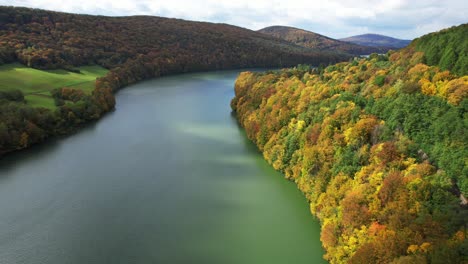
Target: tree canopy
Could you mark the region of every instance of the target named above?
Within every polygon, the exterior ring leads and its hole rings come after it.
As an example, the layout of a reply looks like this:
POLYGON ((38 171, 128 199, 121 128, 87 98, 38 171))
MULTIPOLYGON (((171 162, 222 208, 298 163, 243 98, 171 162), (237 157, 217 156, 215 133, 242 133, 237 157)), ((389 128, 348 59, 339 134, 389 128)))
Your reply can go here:
POLYGON ((333 263, 462 263, 467 262, 466 220, 468 216, 467 205, 460 201, 460 195, 468 195, 468 115, 468 76, 460 76, 438 67, 425 64, 425 53, 418 51, 414 44, 404 49, 384 55, 375 54, 366 59, 361 59, 317 69, 302 67, 261 73, 243 72, 236 81, 235 88, 236 95, 231 104, 239 122, 245 129, 248 137, 258 146, 267 161, 276 169, 282 171, 287 179, 294 181, 309 201, 311 212, 322 222, 321 240, 326 251, 325 259, 333 263))

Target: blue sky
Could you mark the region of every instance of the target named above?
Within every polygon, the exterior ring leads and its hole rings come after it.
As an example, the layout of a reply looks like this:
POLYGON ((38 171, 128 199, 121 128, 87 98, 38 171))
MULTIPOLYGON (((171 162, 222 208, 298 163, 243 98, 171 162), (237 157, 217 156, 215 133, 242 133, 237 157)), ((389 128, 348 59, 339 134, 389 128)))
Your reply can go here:
POLYGON ((148 0, 79 0, 71 1, 49 0, 0 0, 0 5, 24 6, 52 10, 77 13, 115 16, 138 15, 152 15, 221 23, 227 23, 255 30, 272 25, 284 25, 298 27, 331 37, 338 38, 367 33, 377 33, 405 39, 412 39, 433 31, 468 22, 468 0, 447 0, 443 1, 423 0, 388 0, 382 1, 360 0, 307 0, 236 0, 195 0, 191 1, 173 0, 168 1, 148 0))

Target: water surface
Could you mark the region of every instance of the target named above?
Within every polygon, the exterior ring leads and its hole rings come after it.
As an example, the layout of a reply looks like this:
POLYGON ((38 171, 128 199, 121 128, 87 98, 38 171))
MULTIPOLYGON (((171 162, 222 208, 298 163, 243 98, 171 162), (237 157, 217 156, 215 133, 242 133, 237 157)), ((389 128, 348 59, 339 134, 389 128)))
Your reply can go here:
POLYGON ((117 96, 117 109, 98 122, 70 136, 0 159, 0 263, 4 264, 161 263, 321 263, 323 253, 319 239, 319 225, 309 213, 307 203, 294 184, 287 181, 267 164, 253 145, 249 142, 231 114, 229 103, 233 95, 233 86, 237 71, 180 75, 143 82, 120 91, 117 96))

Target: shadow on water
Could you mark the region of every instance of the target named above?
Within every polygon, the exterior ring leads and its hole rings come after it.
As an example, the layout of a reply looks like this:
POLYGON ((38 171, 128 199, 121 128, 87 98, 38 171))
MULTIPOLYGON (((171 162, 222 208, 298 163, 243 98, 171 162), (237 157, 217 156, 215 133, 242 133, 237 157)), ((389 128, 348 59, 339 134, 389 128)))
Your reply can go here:
POLYGON ((245 129, 242 127, 237 119, 236 114, 235 112, 231 111, 230 116, 231 123, 234 124, 237 129, 237 131, 241 134, 242 138, 242 142, 243 142, 245 147, 250 151, 258 153, 260 155, 262 155, 262 153, 254 143, 249 139, 248 138, 245 129))
MULTIPOLYGON (((205 147, 204 152, 209 153, 210 159, 198 161, 199 166, 210 168, 211 174, 204 175, 208 180, 215 188, 216 198, 205 201, 212 215, 218 214, 217 218, 223 221, 214 221, 210 226, 213 236, 221 236, 214 240, 231 248, 232 252, 239 251, 236 256, 227 260, 220 255, 219 259, 224 263, 231 261, 235 263, 284 263, 289 260, 293 263, 325 263, 322 257, 323 253, 320 243, 317 238, 320 231, 317 221, 310 213, 308 209, 308 203, 295 184, 286 180, 282 174, 276 171, 264 160, 260 151, 246 136, 245 132, 238 123, 234 115, 230 114, 226 122, 228 126, 236 131, 236 138, 239 143, 234 147, 227 143, 219 142, 210 145, 210 139, 200 139, 205 147), (310 243, 311 237, 318 240, 310 248, 311 254, 305 254, 296 249, 287 249, 289 245, 294 243, 303 244, 310 243), (291 232, 280 239, 282 232, 291 232), (270 211, 273 205, 277 210, 270 211)), ((222 247, 211 245, 215 250, 224 251, 222 247)))
MULTIPOLYGON (((56 151, 63 144, 65 140, 75 137, 79 136, 83 136, 87 133, 91 132, 95 130, 97 125, 100 120, 96 120, 85 124, 77 129, 77 131, 67 135, 62 135, 50 138, 45 141, 31 146, 25 149, 20 150, 9 153, 0 158, 0 179, 8 172, 18 166, 21 166, 21 164, 31 162, 29 161, 40 159, 40 158, 56 151)), ((110 115, 114 113, 112 111, 101 118, 101 120, 106 118, 109 114, 110 115)))
POLYGON ((0 158, 0 178, 8 172, 18 166, 22 163, 27 162, 30 160, 37 159, 38 156, 45 155, 54 151, 60 144, 60 139, 54 138, 55 139, 50 139, 45 142, 33 145, 26 149, 16 151, 8 153, 4 156, 0 158))
POLYGON ((228 264, 253 263, 322 263, 318 225, 309 213, 306 201, 296 187, 268 165, 255 145, 249 141, 228 107, 232 94, 232 86, 238 71, 224 73, 201 73, 166 77, 137 84, 119 92, 116 112, 110 113, 97 123, 89 124, 77 134, 53 140, 24 151, 12 154, 0 160, 0 173, 13 176, 1 183, 0 204, 0 262, 8 264, 45 263, 224 263, 228 264))

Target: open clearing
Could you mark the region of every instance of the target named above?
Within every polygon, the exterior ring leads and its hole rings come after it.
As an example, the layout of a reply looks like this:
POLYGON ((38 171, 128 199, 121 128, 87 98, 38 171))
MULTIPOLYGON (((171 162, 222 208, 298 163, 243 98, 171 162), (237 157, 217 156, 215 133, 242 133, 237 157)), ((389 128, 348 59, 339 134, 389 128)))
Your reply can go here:
POLYGON ((51 96, 50 91, 55 88, 68 87, 81 89, 86 93, 91 93, 94 88, 96 78, 106 75, 108 70, 99 66, 86 66, 78 67, 81 73, 76 73, 63 70, 41 70, 30 68, 18 63, 14 63, 0 66, 0 91, 5 90, 15 90, 17 89, 22 91, 28 104, 35 107, 44 107, 52 109, 55 108, 54 100, 51 96))

